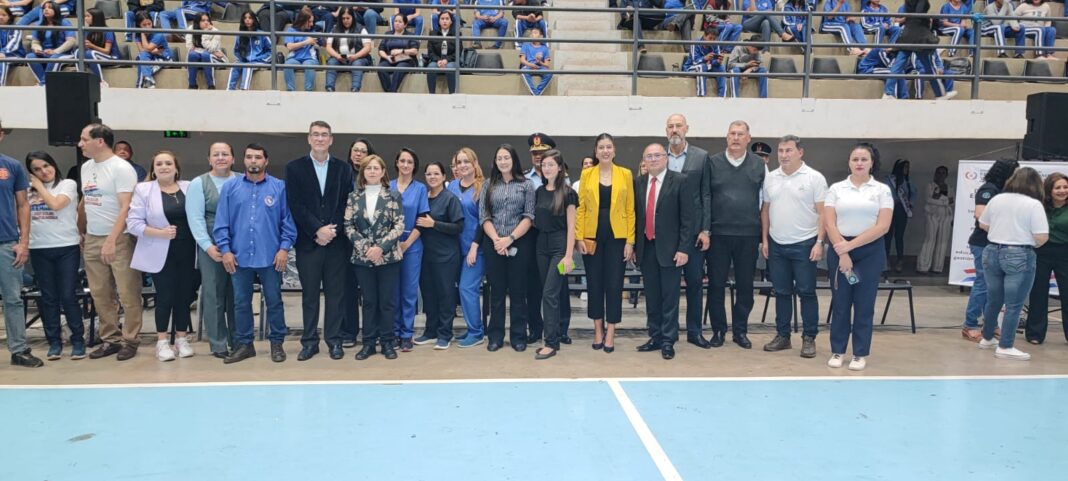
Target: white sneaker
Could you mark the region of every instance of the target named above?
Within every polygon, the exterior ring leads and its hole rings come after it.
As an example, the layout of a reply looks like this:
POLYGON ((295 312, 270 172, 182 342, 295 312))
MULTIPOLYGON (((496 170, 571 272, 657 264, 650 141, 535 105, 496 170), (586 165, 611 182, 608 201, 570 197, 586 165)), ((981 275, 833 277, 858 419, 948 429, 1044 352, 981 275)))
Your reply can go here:
POLYGON ((843 354, 832 354, 831 358, 827 362, 828 367, 835 368, 841 368, 843 364, 843 354))
POLYGON ((865 369, 866 365, 866 358, 864 357, 854 356, 848 365, 848 369, 852 371, 860 371, 865 369))
POLYGON ((953 98, 957 96, 958 92, 954 90, 955 91, 950 91, 945 93, 945 95, 936 98, 936 100, 948 100, 953 98))
POLYGON ((995 352, 995 357, 1001 359, 1018 360, 1023 361, 1030 360, 1031 355, 1015 348, 1002 348, 998 347, 995 352))
POLYGON ((195 355, 195 353, 189 342, 187 338, 181 337, 176 339, 176 345, 178 352, 179 357, 183 358, 187 358, 191 357, 195 355))
POLYGON ((897 100, 895 99, 897 98, 892 95, 886 94, 884 93, 881 98, 883 100, 897 100))
POLYGON ((999 342, 997 339, 992 338, 991 340, 982 339, 979 341, 978 346, 981 349, 989 349, 997 347, 999 342))
POLYGON ((164 362, 173 361, 176 357, 174 352, 167 340, 159 340, 156 345, 156 357, 160 362, 164 362))

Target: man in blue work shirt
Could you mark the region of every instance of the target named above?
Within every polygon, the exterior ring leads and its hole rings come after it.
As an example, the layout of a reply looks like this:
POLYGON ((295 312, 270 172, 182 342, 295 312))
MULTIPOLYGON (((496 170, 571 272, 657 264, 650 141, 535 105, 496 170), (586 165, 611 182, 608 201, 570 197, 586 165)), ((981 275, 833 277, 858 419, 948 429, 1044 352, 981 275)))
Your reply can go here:
POLYGON ((284 182, 267 174, 268 154, 263 146, 254 143, 247 145, 244 156, 246 175, 223 185, 217 206, 213 233, 218 250, 222 253, 222 265, 232 277, 234 291, 235 321, 234 352, 223 361, 228 364, 238 362, 256 355, 253 345, 252 295, 254 278, 258 277, 266 301, 272 362, 282 362, 287 358, 282 346, 287 330, 281 293, 281 274, 286 266, 289 250, 295 242, 297 234, 295 224, 288 208, 284 182))
MULTIPOLYGON (((472 36, 479 37, 483 28, 497 28, 497 37, 505 37, 508 26, 508 21, 504 17, 504 12, 498 8, 504 5, 504 0, 476 0, 475 3, 479 8, 475 10, 475 20, 472 26, 472 36)), ((480 41, 476 39, 472 47, 476 49, 481 49, 482 45, 480 41)), ((496 49, 501 48, 502 41, 495 41, 491 48, 496 49)))

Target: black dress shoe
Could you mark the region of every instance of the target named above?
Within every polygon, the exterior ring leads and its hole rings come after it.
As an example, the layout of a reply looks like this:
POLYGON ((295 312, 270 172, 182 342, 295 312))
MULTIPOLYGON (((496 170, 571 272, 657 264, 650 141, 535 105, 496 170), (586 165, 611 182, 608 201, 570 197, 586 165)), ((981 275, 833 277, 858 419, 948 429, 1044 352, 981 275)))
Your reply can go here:
POLYGON ((675 356, 675 351, 672 344, 662 346, 661 350, 662 358, 666 360, 672 360, 675 356))
POLYGON ((746 334, 741 334, 733 336, 732 341, 739 346, 744 349, 752 349, 752 342, 748 339, 746 334))
POLYGON ((570 345, 573 341, 571 337, 565 334, 559 337, 559 342, 561 343, 570 345))
POLYGON ((606 353, 610 353, 614 352, 615 348, 615 346, 609 346, 605 345, 602 350, 606 353))
POLYGON ((223 360, 224 364, 229 364, 239 362, 248 358, 255 357, 256 353, 252 344, 238 346, 228 357, 223 360))
POLYGON ((11 355, 11 364, 15 366, 34 368, 38 368, 43 366, 44 362, 31 354, 31 350, 27 348, 22 352, 11 355))
POLYGON ((637 347, 637 352, 652 352, 661 349, 661 344, 657 342, 657 341, 653 339, 649 339, 647 342, 637 347))
POLYGON ((330 358, 334 360, 338 360, 342 359, 344 355, 344 351, 340 343, 330 348, 330 358))
POLYGON ((712 347, 712 344, 701 335, 694 337, 688 337, 687 342, 703 349, 708 349, 712 347))
POLYGON ((527 349, 527 344, 523 342, 519 342, 517 343, 513 343, 511 344, 513 349, 517 352, 523 352, 527 349))
POLYGON ((487 346, 487 350, 490 352, 495 352, 502 348, 502 343, 500 342, 494 341, 490 341, 487 346))
POLYGON ((307 345, 302 347, 297 359, 299 361, 305 361, 311 359, 315 355, 319 353, 319 349, 318 345, 307 345))
POLYGON ((286 361, 286 354, 283 348, 283 344, 280 342, 271 342, 271 360, 278 363, 286 361))
POLYGON ((365 360, 371 356, 377 354, 375 344, 371 343, 366 343, 362 348, 355 356, 355 360, 365 360))
POLYGON ((393 347, 392 343, 386 343, 381 346, 381 351, 385 358, 389 360, 397 359, 398 355, 395 348, 393 347))
POLYGON ((717 348, 723 346, 725 341, 725 337, 724 333, 718 332, 713 332, 710 342, 710 347, 717 348))
POLYGON ((212 356, 219 359, 224 359, 224 360, 230 356, 229 352, 212 352, 212 356))

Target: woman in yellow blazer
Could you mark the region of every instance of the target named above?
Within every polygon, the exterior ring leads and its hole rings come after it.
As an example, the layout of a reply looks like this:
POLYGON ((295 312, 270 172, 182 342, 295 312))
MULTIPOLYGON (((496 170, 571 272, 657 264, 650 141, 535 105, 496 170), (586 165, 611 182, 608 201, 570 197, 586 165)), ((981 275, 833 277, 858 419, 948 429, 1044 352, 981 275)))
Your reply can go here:
POLYGON ((579 204, 576 217, 576 247, 582 255, 588 281, 588 315, 594 322, 595 336, 592 348, 610 353, 614 351, 614 327, 622 318, 622 292, 626 261, 632 257, 635 238, 635 226, 634 195, 632 173, 627 169, 614 164, 615 150, 613 137, 605 132, 597 137, 595 147, 595 167, 583 169, 579 186, 579 204), (605 320, 608 324, 605 332, 605 320))

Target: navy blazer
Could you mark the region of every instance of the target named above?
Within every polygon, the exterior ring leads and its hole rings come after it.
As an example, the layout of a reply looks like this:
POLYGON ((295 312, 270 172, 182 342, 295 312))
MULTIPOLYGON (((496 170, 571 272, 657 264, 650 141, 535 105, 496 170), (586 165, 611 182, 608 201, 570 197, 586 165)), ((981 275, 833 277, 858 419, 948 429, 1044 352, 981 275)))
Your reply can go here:
POLYGON ((353 189, 353 173, 348 163, 331 155, 329 159, 325 191, 321 193, 311 157, 305 156, 292 161, 285 168, 286 195, 288 205, 297 228, 297 238, 295 246, 297 250, 311 250, 319 245, 315 243, 316 233, 323 225, 336 224, 337 236, 333 242, 347 242, 344 227, 344 215, 348 197, 353 189))

